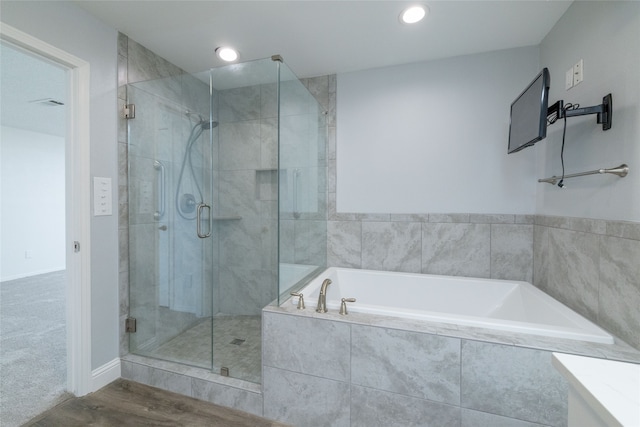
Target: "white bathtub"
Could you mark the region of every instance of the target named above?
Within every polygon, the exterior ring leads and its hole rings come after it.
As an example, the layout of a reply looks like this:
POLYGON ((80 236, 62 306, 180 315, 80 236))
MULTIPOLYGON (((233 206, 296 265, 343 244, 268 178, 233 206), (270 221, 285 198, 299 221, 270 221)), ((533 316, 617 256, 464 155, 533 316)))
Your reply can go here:
MULTIPOLYGON (((485 328, 607 344, 614 344, 613 336, 527 282, 390 272, 331 267, 327 269, 301 290, 308 310, 315 310, 321 284, 327 277, 332 281, 327 290, 327 309, 338 311, 341 298, 357 298, 356 302, 348 304, 349 313, 365 313, 485 328)), ((297 304, 298 300, 295 296, 290 303, 297 304)))

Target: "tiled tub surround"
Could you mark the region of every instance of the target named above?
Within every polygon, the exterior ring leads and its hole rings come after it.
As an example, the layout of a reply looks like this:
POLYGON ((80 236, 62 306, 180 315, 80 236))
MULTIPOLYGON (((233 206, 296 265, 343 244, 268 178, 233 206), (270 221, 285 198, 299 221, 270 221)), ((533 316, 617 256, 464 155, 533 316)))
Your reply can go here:
POLYGON ((530 282, 588 319, 640 350, 640 231, 640 223, 537 215, 431 214, 416 215, 335 213, 335 194, 330 194, 330 219, 328 223, 328 266, 490 278, 520 280, 530 282))
POLYGON ((344 317, 335 312, 317 314, 311 307, 299 312, 288 300, 283 307, 269 306, 263 312, 263 386, 217 375, 208 370, 129 354, 122 357, 122 377, 135 381, 256 414, 302 426, 352 425, 357 426, 393 425, 388 417, 393 416, 398 425, 420 425, 476 427, 493 426, 532 427, 542 425, 561 425, 566 419, 566 385, 551 366, 551 351, 640 363, 640 353, 622 342, 611 345, 587 343, 465 327, 354 313, 344 317), (381 407, 385 414, 374 412, 381 407))
POLYGON ((640 348, 640 223, 545 216, 536 216, 534 230, 534 284, 541 289, 608 331, 624 340, 636 349, 640 348))
POLYGON ((443 214, 360 214, 334 213, 330 212, 330 220, 328 224, 328 265, 332 266, 380 270, 487 278, 518 280, 531 282, 533 274, 533 215, 443 214))
POLYGON ((263 391, 265 417, 301 426, 383 426, 394 425, 463 426, 565 426, 567 421, 567 384, 551 365, 551 353, 555 351, 640 362, 640 353, 622 342, 611 345, 590 343, 484 329, 357 313, 341 316, 335 311, 319 315, 311 307, 301 311, 288 301, 282 307, 268 307, 263 310, 263 391))
MULTIPOLYGON (((640 350, 640 262, 640 222, 633 222, 539 215, 452 213, 421 213, 415 214, 338 212, 336 203, 338 146, 336 139, 336 124, 334 120, 329 125, 328 154, 328 187, 327 266, 519 280, 530 282, 587 318, 640 350)), ((314 93, 321 93, 325 88, 329 111, 335 111, 336 89, 335 76, 329 76, 329 85, 318 85, 314 93)))

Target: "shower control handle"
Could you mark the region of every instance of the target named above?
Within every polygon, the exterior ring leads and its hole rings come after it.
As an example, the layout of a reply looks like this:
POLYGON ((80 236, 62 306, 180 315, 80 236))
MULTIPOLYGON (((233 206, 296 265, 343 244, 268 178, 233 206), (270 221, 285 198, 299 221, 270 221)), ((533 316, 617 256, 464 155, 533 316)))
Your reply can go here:
POLYGON ((197 208, 197 217, 196 221, 197 225, 197 236, 200 238, 207 238, 211 236, 211 206, 204 203, 200 203, 197 208), (208 209, 208 215, 207 219, 208 227, 208 231, 205 235, 202 231, 202 212, 204 209, 208 209))

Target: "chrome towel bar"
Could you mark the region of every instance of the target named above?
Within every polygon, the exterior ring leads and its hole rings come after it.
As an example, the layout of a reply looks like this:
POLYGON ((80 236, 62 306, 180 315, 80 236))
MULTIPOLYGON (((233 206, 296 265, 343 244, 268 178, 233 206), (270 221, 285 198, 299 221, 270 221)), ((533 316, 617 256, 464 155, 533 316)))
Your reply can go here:
POLYGON ((555 176, 538 180, 538 182, 543 182, 555 185, 559 180, 564 179, 572 178, 581 176, 597 174, 612 174, 616 175, 620 177, 624 177, 629 173, 629 168, 625 163, 617 167, 608 169, 600 169, 572 174, 568 174, 563 177, 555 176))

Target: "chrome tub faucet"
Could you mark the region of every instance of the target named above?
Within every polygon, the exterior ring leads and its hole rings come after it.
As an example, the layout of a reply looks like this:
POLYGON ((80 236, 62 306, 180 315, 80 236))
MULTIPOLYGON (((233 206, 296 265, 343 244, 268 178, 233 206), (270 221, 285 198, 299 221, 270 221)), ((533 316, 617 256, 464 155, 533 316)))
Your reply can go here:
POLYGON ((326 293, 327 287, 333 282, 328 278, 323 281, 323 282, 321 286, 317 305, 316 312, 322 313, 326 313, 327 312, 326 303, 326 293))

